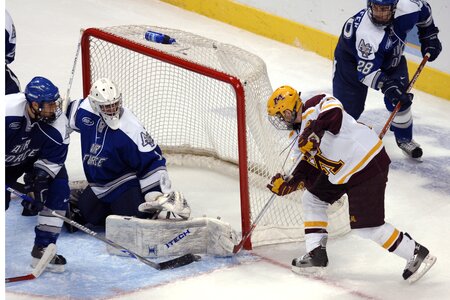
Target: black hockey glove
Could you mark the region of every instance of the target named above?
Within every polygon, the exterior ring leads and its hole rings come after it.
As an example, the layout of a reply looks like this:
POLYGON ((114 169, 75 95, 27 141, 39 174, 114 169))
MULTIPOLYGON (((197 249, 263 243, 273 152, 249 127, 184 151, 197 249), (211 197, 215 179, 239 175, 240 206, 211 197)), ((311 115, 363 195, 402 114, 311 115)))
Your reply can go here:
POLYGON ((387 99, 391 101, 394 106, 399 102, 400 102, 402 106, 411 105, 412 100, 413 98, 413 94, 411 93, 407 93, 406 94, 404 85, 397 79, 387 79, 384 83, 381 89, 383 93, 387 98, 387 99))
MULTIPOLYGON (((25 173, 23 178, 24 182, 24 193, 28 195, 30 198, 34 199, 33 189, 34 183, 34 177, 33 173, 25 173)), ((37 215, 38 212, 35 210, 29 210, 28 207, 29 205, 26 206, 23 204, 24 207, 22 213, 23 216, 33 216, 37 215)))
POLYGON ((36 214, 42 210, 44 206, 47 199, 49 184, 51 178, 49 174, 43 170, 36 167, 33 172, 33 178, 34 176, 33 185, 34 201, 29 201, 23 200, 21 203, 23 207, 32 213, 36 214))
POLYGON ((431 54, 428 60, 430 62, 434 61, 439 55, 442 49, 442 46, 440 41, 438 38, 437 34, 439 31, 437 27, 433 31, 433 32, 426 36, 422 37, 420 37, 421 49, 422 56, 424 57, 426 53, 427 53, 431 54))

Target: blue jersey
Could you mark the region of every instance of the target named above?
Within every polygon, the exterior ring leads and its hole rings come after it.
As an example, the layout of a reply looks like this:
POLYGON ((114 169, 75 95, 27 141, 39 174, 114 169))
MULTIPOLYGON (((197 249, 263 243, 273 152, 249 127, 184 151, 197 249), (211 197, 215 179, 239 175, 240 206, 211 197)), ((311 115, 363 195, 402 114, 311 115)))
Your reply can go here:
POLYGON ((16 34, 15 27, 13 23, 12 19, 8 12, 5 9, 5 64, 9 64, 13 62, 15 57, 16 39, 16 34))
POLYGON ((335 60, 347 62, 340 67, 357 69, 358 80, 367 86, 376 89, 380 89, 380 83, 386 79, 385 72, 399 65, 404 48, 407 34, 416 26, 419 30, 419 36, 426 36, 427 32, 435 29, 430 7, 426 1, 422 0, 399 0, 395 14, 394 22, 388 26, 376 26, 371 21, 367 9, 362 10, 352 17, 344 24, 335 53, 335 60))
POLYGON ((68 110, 70 127, 81 134, 81 142, 83 166, 86 178, 95 194, 105 202, 113 202, 117 196, 131 186, 139 185, 143 193, 154 189, 160 185, 160 171, 166 170, 166 160, 162 155, 159 147, 131 111, 124 107, 120 120, 120 127, 116 130, 110 129, 98 114, 94 112, 87 98, 71 102, 68 110))
POLYGON ((53 179, 63 167, 68 151, 69 138, 67 128, 68 121, 65 115, 59 116, 54 122, 50 124, 42 122, 31 121, 26 110, 27 101, 24 93, 5 95, 4 107, 5 105, 5 118, 6 122, 5 127, 6 131, 5 160, 5 166, 10 167, 27 164, 32 164, 36 167, 45 170, 53 179))

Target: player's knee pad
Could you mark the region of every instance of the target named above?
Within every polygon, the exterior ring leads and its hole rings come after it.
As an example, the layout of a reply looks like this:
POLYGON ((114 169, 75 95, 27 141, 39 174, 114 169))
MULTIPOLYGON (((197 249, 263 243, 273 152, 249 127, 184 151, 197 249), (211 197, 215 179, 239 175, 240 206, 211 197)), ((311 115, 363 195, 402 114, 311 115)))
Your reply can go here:
POLYGON ((399 111, 394 118, 392 124, 392 126, 399 128, 408 128, 412 123, 412 115, 411 108, 409 107, 404 110, 399 111))
POLYGON ((327 202, 322 201, 316 196, 307 190, 305 190, 302 197, 302 203, 304 216, 305 220, 313 220, 317 221, 321 220, 325 221, 328 220, 327 212, 326 211, 329 205, 327 202))
POLYGON ((392 235, 396 229, 390 224, 388 223, 384 223, 383 225, 375 227, 363 228, 353 229, 352 232, 363 238, 372 240, 373 241, 382 246, 387 242, 392 235))
POLYGON ((45 205, 48 208, 52 210, 61 210, 66 211, 68 202, 70 197, 70 191, 67 172, 64 166, 56 177, 51 181, 49 185, 48 196, 45 205))
POLYGON ((68 179, 56 179, 51 182, 49 189, 47 200, 45 204, 46 207, 52 210, 66 210, 68 201, 70 196, 70 190, 68 184, 68 179))

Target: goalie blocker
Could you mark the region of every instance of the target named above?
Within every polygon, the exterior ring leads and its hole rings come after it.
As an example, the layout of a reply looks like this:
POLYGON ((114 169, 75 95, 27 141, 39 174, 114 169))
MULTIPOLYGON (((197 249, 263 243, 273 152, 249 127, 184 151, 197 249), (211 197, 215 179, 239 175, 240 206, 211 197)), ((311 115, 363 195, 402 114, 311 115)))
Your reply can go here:
MULTIPOLYGON (((186 220, 178 219, 161 219, 153 220, 113 215, 109 215, 106 220, 106 238, 120 244, 138 254, 145 257, 153 257, 176 256, 183 255, 188 253, 203 254, 207 254, 217 256, 228 256, 232 255, 234 246, 238 243, 237 234, 228 223, 212 218, 205 217, 186 220)), ((119 255, 126 255, 113 247, 108 246, 107 250, 110 254, 119 255)))

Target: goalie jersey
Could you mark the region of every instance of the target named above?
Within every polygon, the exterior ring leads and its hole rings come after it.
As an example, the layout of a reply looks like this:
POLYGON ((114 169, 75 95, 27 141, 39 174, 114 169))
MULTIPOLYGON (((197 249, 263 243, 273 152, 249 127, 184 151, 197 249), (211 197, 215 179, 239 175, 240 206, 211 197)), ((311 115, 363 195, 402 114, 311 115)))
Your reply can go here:
POLYGON ((83 168, 87 181, 98 198, 105 202, 113 202, 120 193, 133 186, 140 186, 143 193, 153 190, 159 190, 160 180, 160 175, 159 171, 166 170, 166 161, 161 152, 160 148, 130 110, 124 107, 120 119, 120 127, 116 130, 110 129, 99 115, 93 111, 88 98, 71 102, 67 113, 69 117, 69 127, 81 134, 81 141, 83 168))
POLYGON ((345 22, 334 54, 337 61, 348 62, 344 64, 340 67, 353 69, 356 66, 359 81, 363 83, 367 86, 379 90, 380 84, 387 77, 383 72, 399 65, 401 57, 403 53, 407 35, 416 25, 419 29, 420 36, 426 36, 430 33, 436 30, 431 13, 431 8, 425 1, 419 0, 400 0, 397 5, 393 25, 387 26, 376 26, 371 21, 367 9, 362 10, 345 22))
POLYGON ((43 122, 35 122, 31 121, 26 110, 27 101, 24 93, 5 95, 5 132, 6 136, 5 155, 5 167, 12 167, 22 165, 32 165, 45 171, 53 178, 56 176, 63 166, 67 156, 68 150, 69 138, 67 130, 67 119, 65 115, 59 116, 54 122, 50 124, 43 122))

